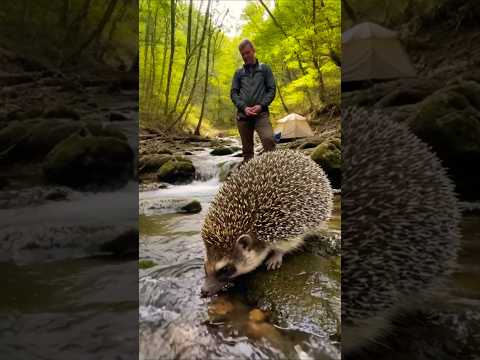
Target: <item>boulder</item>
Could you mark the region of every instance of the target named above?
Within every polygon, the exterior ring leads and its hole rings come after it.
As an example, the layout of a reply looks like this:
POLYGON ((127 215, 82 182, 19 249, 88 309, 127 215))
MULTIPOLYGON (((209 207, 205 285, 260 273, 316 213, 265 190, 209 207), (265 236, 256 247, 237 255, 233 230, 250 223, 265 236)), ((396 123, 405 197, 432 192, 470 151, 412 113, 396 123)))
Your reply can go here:
POLYGON ((341 188, 341 167, 342 163, 341 154, 341 146, 339 138, 332 138, 328 140, 317 146, 311 155, 311 158, 318 164, 322 167, 329 179, 333 188, 341 188))
POLYGON ((74 134, 56 145, 47 156, 43 165, 43 169, 47 179, 54 183, 60 184, 76 188, 102 188, 114 186, 123 186, 132 176, 134 155, 132 150, 126 142, 112 137, 104 137, 82 136, 74 134))
POLYGON ((179 209, 179 212, 193 214, 201 212, 202 208, 200 202, 197 200, 192 200, 192 201, 183 206, 179 209))
POLYGON ((173 158, 171 155, 165 154, 150 154, 148 155, 144 155, 140 157, 139 162, 139 173, 143 173, 156 172, 164 164, 173 158))
POLYGON ((184 184, 193 181, 195 174, 195 168, 190 160, 178 156, 171 159, 165 163, 161 166, 157 173, 157 180, 163 182, 174 184, 184 184))
POLYGON ((480 104, 479 95, 475 93, 476 90, 480 91, 480 85, 472 82, 464 82, 440 90, 430 96, 420 103, 417 109, 409 119, 409 126, 416 135, 431 146, 448 170, 456 185, 456 190, 463 199, 474 200, 480 199, 480 190, 477 185, 480 181, 480 167, 476 164, 480 164, 480 112, 477 108, 480 104))
POLYGON ((226 146, 221 146, 214 149, 210 152, 210 154, 216 156, 220 156, 229 155, 234 153, 234 149, 231 148, 226 146))

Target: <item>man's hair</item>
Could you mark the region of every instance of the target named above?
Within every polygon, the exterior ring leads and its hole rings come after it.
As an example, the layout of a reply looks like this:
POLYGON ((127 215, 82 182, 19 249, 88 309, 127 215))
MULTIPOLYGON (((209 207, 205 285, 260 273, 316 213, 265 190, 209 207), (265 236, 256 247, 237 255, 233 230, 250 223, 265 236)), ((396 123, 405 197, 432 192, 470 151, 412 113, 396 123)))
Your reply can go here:
POLYGON ((240 52, 244 47, 249 46, 253 49, 254 49, 254 46, 252 42, 248 39, 245 39, 241 41, 238 48, 240 52))

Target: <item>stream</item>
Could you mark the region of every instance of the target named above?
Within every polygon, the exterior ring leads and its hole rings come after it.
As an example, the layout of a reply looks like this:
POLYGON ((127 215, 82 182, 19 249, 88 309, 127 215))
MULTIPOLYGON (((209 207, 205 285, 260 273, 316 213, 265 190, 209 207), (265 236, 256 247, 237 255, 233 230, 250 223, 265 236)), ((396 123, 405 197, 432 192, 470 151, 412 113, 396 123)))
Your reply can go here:
MULTIPOLYGON (((163 189, 140 192, 140 215, 139 220, 140 238, 139 259, 153 261, 154 267, 139 270, 140 330, 140 359, 302 359, 340 359, 339 343, 325 336, 308 330, 308 320, 299 320, 297 326, 282 327, 273 322, 256 323, 249 321, 249 313, 253 308, 242 292, 231 292, 208 299, 199 298, 203 277, 204 246, 201 239, 200 230, 209 205, 220 185, 219 176, 221 164, 241 161, 241 158, 230 156, 211 156, 208 149, 196 151, 189 156, 197 170, 196 180, 192 184, 172 186, 163 189), (179 205, 194 199, 198 200, 202 206, 201 212, 196 214, 180 214, 175 211, 179 205)), ((317 265, 326 272, 321 276, 327 293, 332 297, 327 302, 340 313, 340 267, 339 257, 324 258, 317 265)), ((339 196, 335 197, 336 209, 329 227, 340 230, 339 196)), ((300 268, 299 276, 305 272, 300 268)))
MULTIPOLYGON (((138 222, 138 184, 131 180, 122 188, 114 191, 84 192, 60 186, 47 185, 0 192, 0 272, 2 276, 2 295, 0 299, 0 339, 1 357, 7 359, 133 359, 138 357, 138 262, 135 247, 138 222), (111 252, 104 250, 102 246, 128 233, 134 252, 114 257, 111 252)), ((132 112, 131 120, 113 124, 126 133, 130 145, 135 152, 138 134, 137 121, 132 112)), ((131 95, 125 93, 125 98, 130 99, 131 95)))

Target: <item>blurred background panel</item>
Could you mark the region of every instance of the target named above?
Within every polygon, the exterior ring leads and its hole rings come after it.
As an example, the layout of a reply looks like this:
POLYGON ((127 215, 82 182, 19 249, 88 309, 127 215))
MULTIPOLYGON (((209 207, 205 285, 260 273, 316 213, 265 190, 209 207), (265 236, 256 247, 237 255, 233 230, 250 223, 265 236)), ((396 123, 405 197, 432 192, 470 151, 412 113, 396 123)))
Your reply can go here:
POLYGON ((0 269, 4 293, 0 302, 1 333, 0 348, 3 357, 14 359, 111 358, 137 358, 138 352, 138 191, 136 176, 138 128, 138 2, 127 0, 98 1, 90 0, 6 1, 0 3, 0 269))

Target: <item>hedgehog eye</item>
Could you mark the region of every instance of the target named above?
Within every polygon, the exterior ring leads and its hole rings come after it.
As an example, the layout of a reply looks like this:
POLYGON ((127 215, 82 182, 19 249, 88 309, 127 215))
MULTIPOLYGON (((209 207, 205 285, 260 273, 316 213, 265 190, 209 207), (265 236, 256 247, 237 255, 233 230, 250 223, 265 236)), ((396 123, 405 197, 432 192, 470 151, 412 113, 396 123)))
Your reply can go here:
POLYGON ((234 265, 229 264, 224 266, 218 270, 217 269, 216 276, 218 278, 227 278, 234 274, 236 271, 236 269, 234 265))

